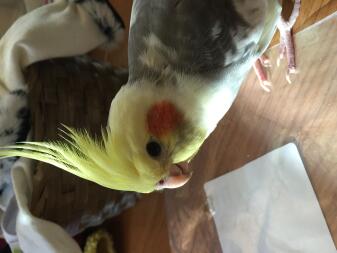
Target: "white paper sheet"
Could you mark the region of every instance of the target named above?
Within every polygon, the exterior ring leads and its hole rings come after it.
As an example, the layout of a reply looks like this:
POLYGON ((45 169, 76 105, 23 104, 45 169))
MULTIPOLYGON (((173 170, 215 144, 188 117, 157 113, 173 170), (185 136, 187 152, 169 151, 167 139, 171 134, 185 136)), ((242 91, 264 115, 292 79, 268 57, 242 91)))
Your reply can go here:
POLYGON ((223 253, 333 253, 337 252, 318 202, 295 144, 288 144, 250 163, 239 169, 206 183, 205 189, 209 205, 214 213, 214 218, 223 253))

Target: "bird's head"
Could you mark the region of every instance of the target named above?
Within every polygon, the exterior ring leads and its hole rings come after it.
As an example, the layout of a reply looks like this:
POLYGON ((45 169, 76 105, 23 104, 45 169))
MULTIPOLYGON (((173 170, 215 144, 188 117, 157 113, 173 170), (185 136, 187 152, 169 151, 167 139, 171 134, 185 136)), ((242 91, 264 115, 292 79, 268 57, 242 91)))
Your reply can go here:
POLYGON ((113 101, 111 106, 108 125, 111 139, 114 143, 115 149, 120 151, 120 159, 124 163, 125 169, 132 170, 137 176, 134 181, 135 186, 138 184, 146 187, 149 192, 155 189, 174 188, 184 185, 189 179, 192 173, 188 166, 188 162, 195 155, 205 138, 206 132, 197 126, 194 121, 192 116, 187 113, 184 101, 179 101, 177 94, 173 94, 169 91, 162 87, 151 87, 149 90, 145 84, 141 89, 136 83, 131 85, 127 85, 121 89, 113 101))

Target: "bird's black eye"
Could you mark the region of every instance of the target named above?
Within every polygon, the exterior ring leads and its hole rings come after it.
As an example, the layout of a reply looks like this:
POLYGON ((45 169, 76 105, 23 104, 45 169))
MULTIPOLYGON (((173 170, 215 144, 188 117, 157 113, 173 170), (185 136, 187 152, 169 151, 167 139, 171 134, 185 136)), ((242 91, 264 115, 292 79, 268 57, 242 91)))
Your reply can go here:
POLYGON ((160 144, 154 141, 151 141, 147 143, 146 148, 147 152, 151 157, 155 158, 159 156, 160 156, 162 149, 160 144))

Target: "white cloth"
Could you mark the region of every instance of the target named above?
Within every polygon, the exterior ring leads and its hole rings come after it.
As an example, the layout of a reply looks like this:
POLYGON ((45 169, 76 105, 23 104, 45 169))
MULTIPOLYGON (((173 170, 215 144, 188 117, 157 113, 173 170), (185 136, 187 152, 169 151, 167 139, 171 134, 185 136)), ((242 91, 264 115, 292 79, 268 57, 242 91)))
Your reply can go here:
POLYGON ((324 253, 337 253, 323 215, 295 144, 288 144, 250 163, 239 169, 206 183, 205 189, 209 204, 212 210, 218 234, 223 252, 238 253, 324 253))
POLYGON ((12 177, 15 194, 3 218, 2 227, 6 241, 10 244, 12 251, 19 249, 26 253, 80 253, 81 250, 75 241, 58 225, 54 223, 34 217, 29 210, 29 205, 32 194, 32 187, 31 174, 33 166, 31 160, 22 158, 17 161, 12 169, 12 177))

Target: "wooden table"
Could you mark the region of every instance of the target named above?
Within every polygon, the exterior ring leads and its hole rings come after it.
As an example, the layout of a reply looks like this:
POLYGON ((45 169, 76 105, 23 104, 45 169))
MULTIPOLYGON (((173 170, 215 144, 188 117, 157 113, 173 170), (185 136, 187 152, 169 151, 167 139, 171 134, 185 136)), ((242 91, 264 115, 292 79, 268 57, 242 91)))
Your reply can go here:
POLYGON ((294 79, 293 84, 288 84, 285 79, 286 63, 277 68, 275 63, 279 49, 275 47, 268 51, 274 67, 270 76, 273 83, 273 88, 270 94, 261 89, 254 73, 250 73, 241 89, 237 99, 230 110, 207 141, 193 161, 192 166, 195 172, 190 182, 182 188, 166 192, 166 209, 171 248, 173 252, 180 253, 216 253, 221 251, 213 220, 208 212, 203 186, 205 182, 238 168, 264 154, 289 142, 296 142, 327 222, 335 243, 337 243, 337 66, 337 13, 332 17, 296 35, 296 39, 299 73, 294 79))

